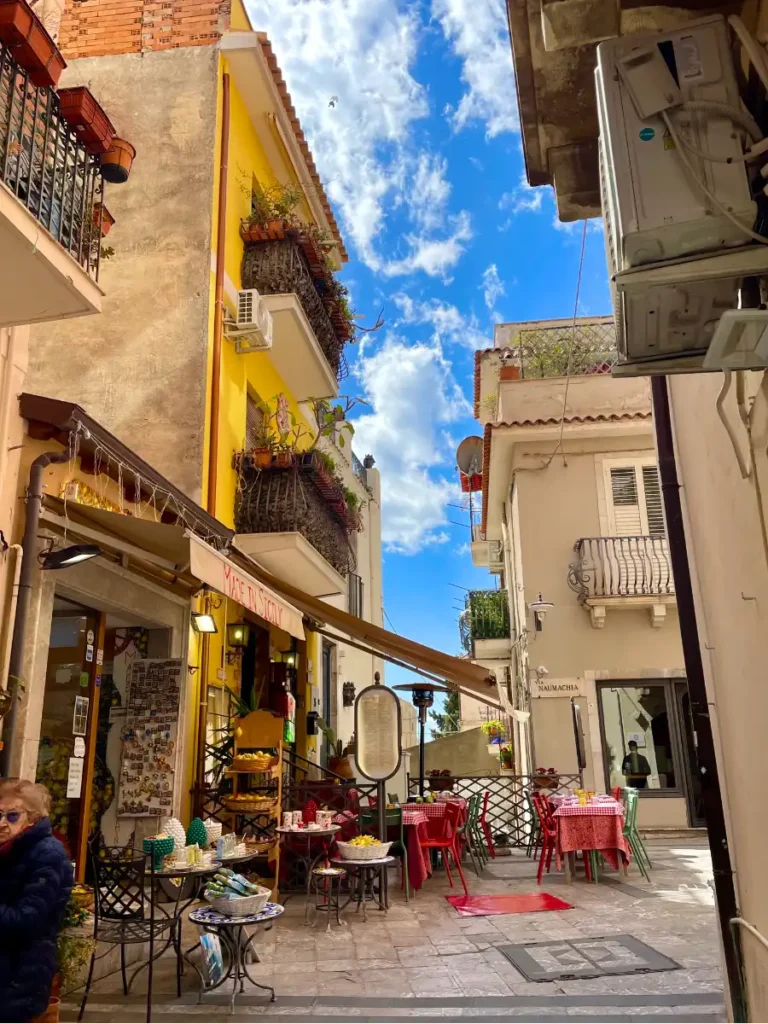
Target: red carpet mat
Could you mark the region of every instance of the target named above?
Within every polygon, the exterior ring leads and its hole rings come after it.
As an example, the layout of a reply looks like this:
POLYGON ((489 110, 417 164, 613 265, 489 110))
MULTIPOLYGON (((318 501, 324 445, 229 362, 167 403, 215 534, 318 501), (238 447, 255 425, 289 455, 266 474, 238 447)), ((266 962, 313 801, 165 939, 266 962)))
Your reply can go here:
POLYGON ((477 896, 455 895, 446 895, 446 900, 456 909, 460 916, 487 916, 526 913, 572 909, 572 905, 554 896, 544 893, 537 893, 529 895, 485 895, 477 896))

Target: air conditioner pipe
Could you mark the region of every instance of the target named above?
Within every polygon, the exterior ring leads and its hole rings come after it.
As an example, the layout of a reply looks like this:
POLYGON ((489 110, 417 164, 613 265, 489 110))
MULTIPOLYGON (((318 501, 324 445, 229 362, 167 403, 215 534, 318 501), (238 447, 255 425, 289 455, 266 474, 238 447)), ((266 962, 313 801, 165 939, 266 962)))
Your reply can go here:
MULTIPOLYGON (((70 457, 67 451, 43 453, 34 460, 30 468, 26 502, 24 534, 22 544, 23 551, 19 579, 8 672, 8 683, 13 679, 21 680, 27 634, 27 624, 32 588, 39 565, 37 557, 37 536, 43 497, 44 474, 48 466, 68 462, 70 457)), ((8 775, 17 743, 14 726, 18 701, 13 700, 5 722, 3 733, 9 737, 0 755, 0 775, 8 775)))

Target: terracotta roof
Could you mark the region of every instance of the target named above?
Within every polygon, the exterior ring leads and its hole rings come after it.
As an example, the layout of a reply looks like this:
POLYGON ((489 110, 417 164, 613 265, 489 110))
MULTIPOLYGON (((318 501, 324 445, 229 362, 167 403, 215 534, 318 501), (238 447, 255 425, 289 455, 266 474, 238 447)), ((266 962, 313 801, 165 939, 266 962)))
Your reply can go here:
POLYGON ((287 86, 268 37, 265 32, 258 32, 257 36, 285 110, 292 127, 296 140, 306 163, 319 200, 330 224, 332 233, 338 244, 343 262, 348 262, 348 255, 337 223, 323 186, 312 155, 291 99, 287 86))
MULTIPOLYGON (((490 465, 492 434, 494 429, 505 427, 529 427, 559 425, 561 421, 561 416, 536 419, 530 419, 486 424, 484 432, 483 464, 482 509, 481 531, 485 534, 487 527, 488 498, 490 482, 490 465)), ((620 413, 565 417, 565 423, 586 423, 650 420, 652 417, 651 413, 635 412, 637 413, 620 413)), ((480 363, 476 356, 476 367, 480 363)))

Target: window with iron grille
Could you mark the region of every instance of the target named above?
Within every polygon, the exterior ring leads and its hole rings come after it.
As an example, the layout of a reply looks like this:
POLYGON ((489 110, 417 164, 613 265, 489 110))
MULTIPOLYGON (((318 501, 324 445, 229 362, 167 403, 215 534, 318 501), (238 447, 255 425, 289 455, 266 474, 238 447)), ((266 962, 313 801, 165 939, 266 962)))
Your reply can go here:
POLYGON ((255 399, 251 395, 247 395, 245 435, 245 450, 249 451, 257 446, 260 439, 264 435, 266 426, 264 413, 255 399))
POLYGON ((348 610, 349 614, 362 618, 364 615, 364 585, 361 577, 351 572, 348 577, 348 610))

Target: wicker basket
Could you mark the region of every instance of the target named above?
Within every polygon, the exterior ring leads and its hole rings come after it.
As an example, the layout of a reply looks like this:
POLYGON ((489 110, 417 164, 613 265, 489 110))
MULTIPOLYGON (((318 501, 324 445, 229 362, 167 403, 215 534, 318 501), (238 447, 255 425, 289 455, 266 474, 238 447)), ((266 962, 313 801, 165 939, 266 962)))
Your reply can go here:
POLYGON ((342 857, 346 860, 353 861, 370 861, 380 859, 387 856, 392 843, 378 843, 374 845, 364 846, 356 846, 348 842, 338 841, 337 845, 342 857))
POLYGON ((228 810, 239 813, 251 813, 258 812, 265 813, 271 810, 275 807, 276 801, 274 797, 256 797, 246 800, 227 797, 223 801, 228 810))
POLYGON ((257 914, 263 911, 271 895, 271 890, 259 886, 259 892, 252 896, 237 897, 230 899, 221 897, 212 899, 206 896, 207 901, 216 912, 229 916, 244 916, 257 914))
POLYGON ((272 770, 278 763, 278 758, 274 755, 264 767, 256 768, 255 763, 252 759, 239 757, 235 757, 232 762, 232 770, 236 772, 247 773, 264 773, 272 770))

